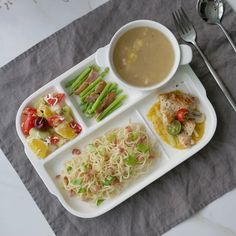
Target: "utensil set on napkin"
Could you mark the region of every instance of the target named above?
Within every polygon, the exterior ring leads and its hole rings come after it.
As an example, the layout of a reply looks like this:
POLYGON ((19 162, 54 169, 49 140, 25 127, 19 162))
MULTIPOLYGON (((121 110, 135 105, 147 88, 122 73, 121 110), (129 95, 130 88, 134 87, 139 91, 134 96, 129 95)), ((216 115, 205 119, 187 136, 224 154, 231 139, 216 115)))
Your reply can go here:
MULTIPOLYGON (((197 35, 193 25, 189 19, 187 15, 182 8, 181 8, 172 13, 173 19, 178 32, 181 38, 185 41, 194 45, 203 59, 209 70, 215 80, 230 104, 236 112, 236 104, 233 98, 214 69, 211 65, 206 57, 196 42, 196 37, 197 35)), ((222 0, 198 0, 197 5, 197 9, 199 14, 207 23, 211 24, 215 24, 220 26, 230 43, 236 53, 236 47, 232 40, 222 25, 220 21, 223 15, 224 11, 224 4, 222 0)))

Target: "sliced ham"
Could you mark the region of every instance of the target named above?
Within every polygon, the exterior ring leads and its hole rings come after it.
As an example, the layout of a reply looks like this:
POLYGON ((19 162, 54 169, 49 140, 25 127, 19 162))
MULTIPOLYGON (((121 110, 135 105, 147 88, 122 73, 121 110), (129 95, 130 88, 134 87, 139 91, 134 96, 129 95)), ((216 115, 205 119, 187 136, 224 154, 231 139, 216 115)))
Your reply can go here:
POLYGON ((102 91, 106 86, 107 83, 103 80, 96 86, 94 93, 93 91, 88 97, 86 97, 85 101, 89 103, 92 103, 96 101, 102 91))
POLYGON ((105 81, 101 81, 96 87, 94 92, 93 92, 87 97, 86 97, 85 101, 89 103, 94 103, 96 101, 100 94, 103 90, 105 87, 107 83, 105 81))
POLYGON ((102 92, 105 87, 107 83, 106 82, 102 80, 96 87, 95 92, 96 94, 100 94, 102 92))
POLYGON ((88 76, 89 77, 85 80, 90 84, 94 81, 95 81, 99 74, 96 70, 92 70, 88 76))
POLYGON ((92 70, 89 74, 87 78, 74 93, 77 95, 78 95, 84 90, 93 82, 95 81, 99 74, 96 70, 92 70))
POLYGON ((108 93, 101 105, 96 109, 96 112, 97 114, 102 112, 103 111, 115 100, 116 96, 117 95, 113 92, 109 92, 111 93, 108 93))
POLYGON ((94 92, 92 93, 88 96, 86 97, 85 101, 89 103, 94 103, 97 99, 99 96, 99 94, 98 94, 94 92))

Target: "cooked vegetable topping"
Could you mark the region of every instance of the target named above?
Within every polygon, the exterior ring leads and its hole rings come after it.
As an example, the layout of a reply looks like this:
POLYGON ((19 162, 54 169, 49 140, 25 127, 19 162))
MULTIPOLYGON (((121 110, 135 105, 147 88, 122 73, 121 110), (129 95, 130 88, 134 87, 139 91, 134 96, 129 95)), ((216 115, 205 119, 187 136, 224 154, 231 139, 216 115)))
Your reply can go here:
POLYGON ((85 193, 86 191, 86 189, 81 187, 78 192, 79 193, 85 193))
POLYGON ((101 205, 102 202, 103 204, 104 199, 98 199, 96 200, 96 204, 97 206, 101 205))
POLYGON ((104 186, 109 186, 115 178, 114 176, 110 176, 108 177, 107 177, 103 183, 104 186))
POLYGON ((108 82, 104 81, 103 79, 107 74, 109 72, 109 68, 105 68, 105 70, 99 74, 99 68, 93 65, 83 70, 79 76, 75 79, 68 82, 65 86, 68 90, 70 95, 74 94, 78 96, 79 94, 80 102, 80 107, 82 111, 86 116, 88 118, 96 117, 96 121, 100 121, 106 117, 121 106, 123 101, 126 97, 126 95, 119 95, 123 92, 118 87, 116 83, 108 82))
POLYGON ((178 120, 174 120, 172 123, 167 126, 167 130, 170 135, 174 135, 174 136, 179 134, 181 131, 181 124, 178 120))
POLYGON ((68 166, 66 169, 69 174, 72 169, 72 166, 68 166))
POLYGON ((124 159, 125 163, 128 165, 132 166, 136 164, 137 163, 137 159, 133 156, 129 155, 128 157, 124 159))
POLYGON ((73 179, 70 181, 72 185, 80 185, 82 182, 82 180, 80 179, 73 179))
POLYGON ((142 143, 138 144, 137 145, 137 150, 141 152, 146 153, 149 151, 149 147, 146 145, 142 143))
POLYGON ((188 116, 189 112, 188 109, 184 108, 180 109, 176 112, 176 118, 179 122, 183 123, 184 121, 188 120, 188 116))

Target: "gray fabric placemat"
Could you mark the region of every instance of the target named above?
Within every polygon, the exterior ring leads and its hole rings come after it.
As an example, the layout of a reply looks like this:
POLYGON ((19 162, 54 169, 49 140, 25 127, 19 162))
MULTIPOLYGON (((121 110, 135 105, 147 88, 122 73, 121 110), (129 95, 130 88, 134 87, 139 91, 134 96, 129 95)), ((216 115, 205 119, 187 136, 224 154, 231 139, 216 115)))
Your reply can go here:
MULTIPOLYGON (((107 44, 116 30, 128 21, 145 18, 155 20, 167 26, 177 35, 171 17, 171 12, 177 7, 182 5, 191 17, 198 33, 198 41, 201 47, 235 98, 236 94, 235 90, 236 84, 236 56, 219 27, 215 26, 210 26, 200 20, 195 11, 196 0, 181 1, 175 0, 113 0, 85 16, 77 20, 35 46, 5 66, 0 69, 0 135, 1 147, 14 167, 46 218, 57 235, 159 235, 189 217, 212 201, 236 186, 236 139, 235 135, 236 127, 236 116, 209 73, 199 56, 195 51, 191 65, 205 86, 208 96, 216 110, 218 119, 218 125, 215 135, 209 144, 194 156, 123 203, 107 213, 99 217, 91 219, 81 219, 72 215, 63 208, 55 196, 50 194, 25 155, 23 146, 16 134, 15 125, 15 117, 18 108, 25 98, 43 85, 59 75, 91 54, 98 48, 107 44)), ((230 33, 236 43, 236 15, 231 8, 227 7, 223 23, 230 33)))

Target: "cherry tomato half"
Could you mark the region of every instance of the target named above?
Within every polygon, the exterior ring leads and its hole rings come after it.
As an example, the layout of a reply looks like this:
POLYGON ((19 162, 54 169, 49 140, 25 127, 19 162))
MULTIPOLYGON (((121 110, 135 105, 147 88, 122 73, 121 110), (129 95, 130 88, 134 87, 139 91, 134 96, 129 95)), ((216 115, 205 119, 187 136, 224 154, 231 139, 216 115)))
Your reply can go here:
POLYGON ((35 117, 32 115, 26 115, 28 116, 23 116, 22 119, 21 127, 22 131, 24 134, 25 135, 29 135, 29 133, 30 129, 34 127, 34 123, 35 117))
POLYGON ((27 107, 23 110, 22 114, 25 115, 32 115, 36 114, 37 110, 35 108, 31 107, 27 107))
POLYGON ((21 127, 22 131, 24 134, 25 135, 29 135, 29 133, 30 129, 34 127, 34 122, 37 110, 35 108, 31 107, 27 107, 23 110, 21 120, 21 127))
POLYGON ((178 110, 176 114, 176 119, 182 123, 187 120, 188 114, 189 113, 188 109, 183 108, 179 110, 178 110))

